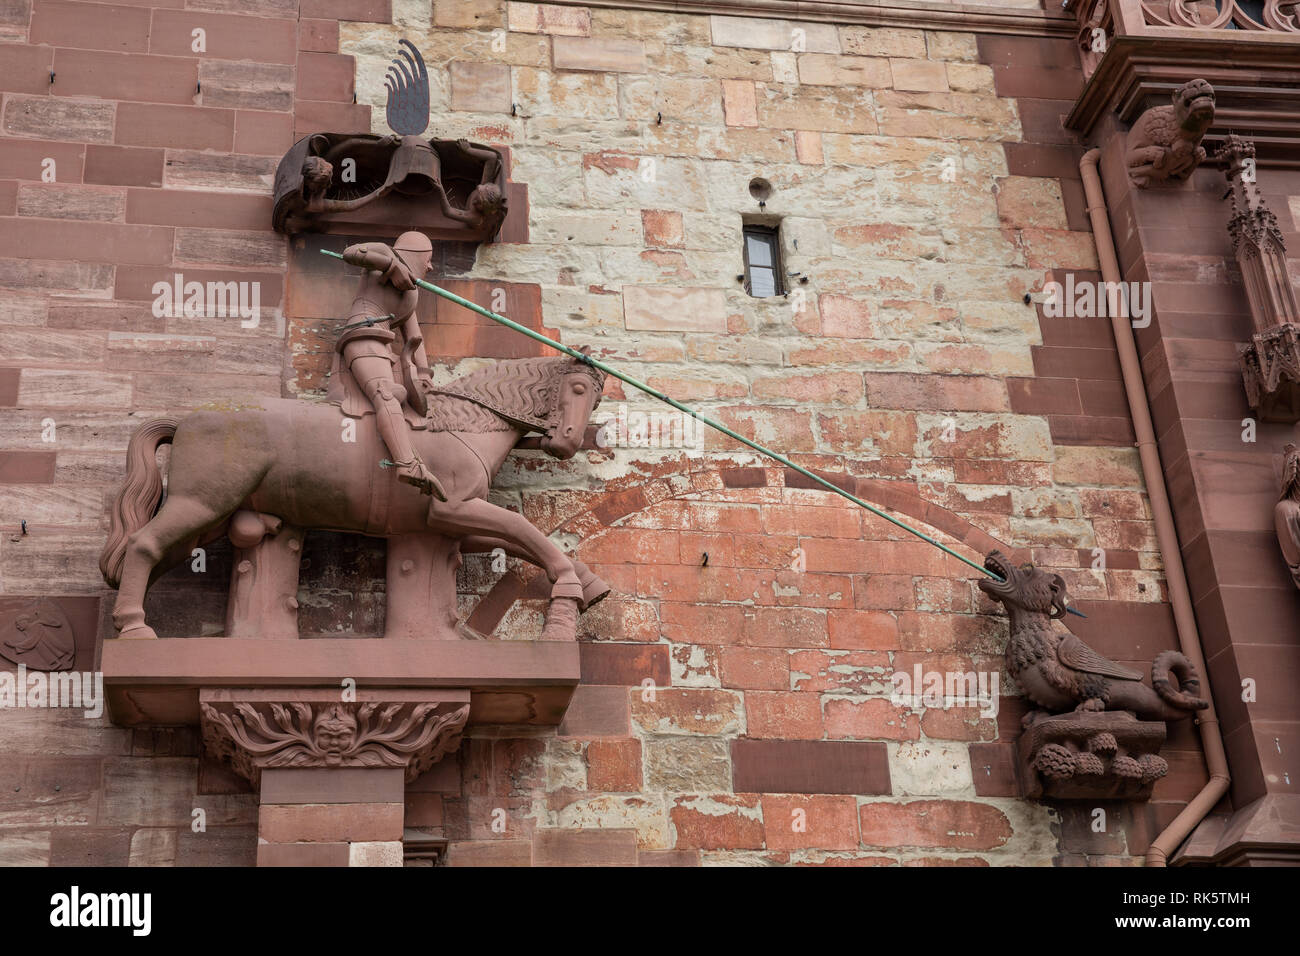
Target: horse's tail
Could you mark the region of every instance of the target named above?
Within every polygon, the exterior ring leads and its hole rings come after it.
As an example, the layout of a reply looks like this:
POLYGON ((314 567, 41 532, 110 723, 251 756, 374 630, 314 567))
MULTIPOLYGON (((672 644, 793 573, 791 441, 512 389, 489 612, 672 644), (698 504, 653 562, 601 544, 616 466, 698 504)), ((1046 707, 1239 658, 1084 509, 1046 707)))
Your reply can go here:
POLYGON ((153 518, 162 499, 163 479, 155 457, 160 445, 171 442, 179 423, 177 418, 156 418, 143 423, 131 437, 127 451, 127 478, 112 507, 110 532, 99 562, 101 574, 110 587, 118 588, 129 536, 153 518))

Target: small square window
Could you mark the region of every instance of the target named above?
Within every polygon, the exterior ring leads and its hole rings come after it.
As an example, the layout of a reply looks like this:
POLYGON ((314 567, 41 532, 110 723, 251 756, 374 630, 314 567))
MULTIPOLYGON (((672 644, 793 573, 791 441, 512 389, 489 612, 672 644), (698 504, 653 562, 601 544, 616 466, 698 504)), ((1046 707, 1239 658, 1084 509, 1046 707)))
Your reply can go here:
POLYGON ((780 268, 779 232, 776 227, 745 225, 743 229, 745 274, 744 287, 746 292, 753 297, 769 297, 784 294, 780 268))

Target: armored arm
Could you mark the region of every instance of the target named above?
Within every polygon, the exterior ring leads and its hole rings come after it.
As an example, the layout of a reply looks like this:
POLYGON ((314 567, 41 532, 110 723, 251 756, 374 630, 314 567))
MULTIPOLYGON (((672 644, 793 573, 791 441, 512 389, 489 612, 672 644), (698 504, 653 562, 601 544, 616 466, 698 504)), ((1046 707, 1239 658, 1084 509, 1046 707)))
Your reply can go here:
POLYGON ((395 253, 392 248, 382 243, 362 243, 349 246, 344 250, 343 257, 346 262, 383 273, 383 281, 387 282, 400 291, 409 291, 415 287, 413 280, 407 267, 395 253))
POLYGON ((395 256, 391 248, 381 243, 359 243, 347 247, 343 253, 343 257, 346 262, 369 269, 382 272, 387 270, 393 263, 395 256))

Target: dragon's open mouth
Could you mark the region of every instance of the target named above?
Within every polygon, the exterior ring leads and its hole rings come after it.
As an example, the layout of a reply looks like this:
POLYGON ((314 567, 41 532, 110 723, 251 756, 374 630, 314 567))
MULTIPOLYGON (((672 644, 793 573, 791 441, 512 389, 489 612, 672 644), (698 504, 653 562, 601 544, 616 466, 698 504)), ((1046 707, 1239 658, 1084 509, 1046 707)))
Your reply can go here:
POLYGON ((992 596, 999 596, 1007 593, 1011 590, 1012 566, 1000 552, 995 551, 987 555, 983 566, 987 570, 998 576, 998 578, 984 577, 977 582, 981 590, 992 596))

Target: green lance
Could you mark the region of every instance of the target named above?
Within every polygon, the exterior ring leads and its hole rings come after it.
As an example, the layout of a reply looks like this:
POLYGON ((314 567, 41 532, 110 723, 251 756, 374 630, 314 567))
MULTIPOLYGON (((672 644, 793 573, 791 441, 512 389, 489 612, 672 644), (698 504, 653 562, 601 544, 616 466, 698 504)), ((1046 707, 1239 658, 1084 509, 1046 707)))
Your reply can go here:
MULTIPOLYGON (((784 456, 739 434, 722 424, 686 406, 667 395, 600 361, 565 345, 424 280, 415 279, 418 286, 559 351, 578 361, 591 366, 667 404, 769 458, 803 475, 828 490, 846 499, 938 548, 944 552, 996 580, 1003 580, 1001 576, 961 555, 934 538, 896 518, 795 463, 784 456)), ((321 248, 322 254, 343 260, 342 254, 321 248)))

